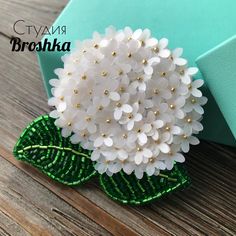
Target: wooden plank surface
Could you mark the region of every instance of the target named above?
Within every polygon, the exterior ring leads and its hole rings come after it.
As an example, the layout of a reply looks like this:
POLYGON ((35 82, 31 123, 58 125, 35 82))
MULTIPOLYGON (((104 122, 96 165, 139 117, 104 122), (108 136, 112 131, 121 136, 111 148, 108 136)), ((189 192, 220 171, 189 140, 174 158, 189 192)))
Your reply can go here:
MULTIPOLYGON (((40 115, 48 112, 47 100, 35 54, 31 52, 15 53, 10 50, 10 37, 14 34, 12 26, 16 20, 23 19, 30 23, 37 25, 46 25, 50 26, 67 2, 67 0, 28 0, 24 1, 16 0, 0 0, 0 11, 1 15, 0 28, 0 141, 0 235, 147 235, 236 235, 236 149, 202 141, 200 145, 192 148, 187 157, 186 164, 193 182, 190 188, 182 192, 177 193, 163 200, 144 207, 133 207, 119 205, 108 198, 101 190, 96 181, 91 181, 83 187, 75 188, 66 187, 51 180, 33 168, 19 162, 12 157, 12 149, 23 128, 33 119, 40 115)), ((26 41, 37 41, 41 38, 36 38, 25 34, 22 38, 26 41)))

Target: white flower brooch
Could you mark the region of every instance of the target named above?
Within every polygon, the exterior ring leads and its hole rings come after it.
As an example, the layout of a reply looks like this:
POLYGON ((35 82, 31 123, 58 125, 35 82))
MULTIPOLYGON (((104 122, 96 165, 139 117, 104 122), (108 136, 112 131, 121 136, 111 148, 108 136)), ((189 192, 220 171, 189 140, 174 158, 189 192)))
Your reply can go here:
MULTIPOLYGON (((106 30, 105 36, 95 32, 92 39, 77 42, 75 49, 69 54, 63 55, 64 68, 59 68, 54 71, 58 78, 49 80, 52 87, 52 97, 48 100, 49 105, 56 108, 49 115, 39 118, 30 125, 26 130, 36 130, 36 136, 39 128, 44 133, 52 132, 47 141, 37 144, 31 141, 27 147, 24 142, 22 147, 22 140, 26 139, 22 136, 14 150, 15 156, 19 159, 25 160, 37 167, 36 160, 29 162, 30 156, 35 155, 42 159, 38 152, 44 152, 45 156, 55 157, 49 164, 55 162, 59 173, 55 174, 55 170, 44 169, 46 165, 40 165, 40 169, 55 179, 67 184, 74 184, 83 182, 98 172, 100 176, 101 185, 108 194, 114 199, 124 203, 137 204, 145 203, 160 197, 179 184, 185 186, 189 181, 184 169, 177 164, 185 161, 183 153, 189 152, 189 145, 196 145, 200 142, 196 136, 203 128, 200 122, 204 111, 202 107, 207 101, 199 89, 203 84, 203 80, 191 80, 198 71, 196 67, 188 67, 187 60, 181 57, 183 49, 179 48, 172 51, 167 48, 169 42, 165 38, 158 40, 152 36, 149 29, 132 31, 129 27, 117 31, 111 27, 106 30), (62 178, 71 172, 81 171, 84 169, 89 172, 78 181, 62 178), (65 158, 70 158, 70 164, 63 164, 65 158), (143 188, 144 190, 142 195, 137 188, 143 188), (137 196, 130 194, 137 191, 137 196), (45 155, 45 150, 50 153, 45 155), (65 148, 65 142, 69 145, 65 148), (43 149, 42 145, 48 147, 43 149), (40 122, 45 124, 40 126, 40 122), (61 162, 61 167, 57 165, 61 162)), ((27 141, 32 140, 34 135, 28 136, 27 141)))

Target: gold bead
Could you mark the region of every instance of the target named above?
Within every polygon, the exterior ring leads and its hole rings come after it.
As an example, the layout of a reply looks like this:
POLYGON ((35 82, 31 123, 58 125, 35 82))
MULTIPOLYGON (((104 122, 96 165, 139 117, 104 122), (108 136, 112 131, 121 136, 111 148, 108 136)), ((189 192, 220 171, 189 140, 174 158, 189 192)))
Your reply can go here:
POLYGON ((129 114, 128 117, 130 119, 134 118, 133 117, 133 114, 129 114))
POLYGON ((152 163, 154 163, 155 160, 152 156, 150 159, 149 157, 149 162, 152 163))
POLYGON ((109 91, 108 90, 104 90, 104 95, 109 95, 109 91))
POLYGON ((98 49, 99 47, 99 45, 98 44, 94 44, 94 48, 98 49))
POLYGON ((138 129, 137 132, 140 133, 141 133, 141 129, 138 129))
POLYGON ((92 121, 91 120, 91 116, 90 118, 89 116, 84 119, 88 122, 92 121))
POLYGON ((111 123, 111 119, 107 119, 106 122, 107 123, 111 123))
POLYGON ((170 106, 170 109, 175 109, 175 105, 174 104, 170 104, 169 108, 170 106))
POLYGON ((174 152, 170 151, 169 150, 168 155, 172 156, 174 154, 172 153, 174 152))
POLYGON ((94 64, 99 64, 99 62, 100 61, 96 60, 95 59, 94 64))
POLYGON ((141 77, 137 77, 138 82, 139 81, 143 81, 143 78, 141 77))
POLYGON ((192 121, 191 117, 190 119, 189 117, 187 120, 188 123, 191 123, 192 121))
POLYGON ((138 146, 137 151, 141 152, 139 151, 141 151, 143 150, 139 147, 138 146))
POLYGON ((119 102, 117 103, 116 104, 117 107, 121 107, 123 105, 119 102))
POLYGON ((124 87, 120 87, 119 91, 123 93, 124 91, 125 93, 125 88, 124 87))
POLYGON ((64 101, 64 96, 61 96, 60 99, 62 101, 64 101))
POLYGON ((155 89, 153 89, 154 94, 158 94, 158 92, 159 92, 157 88, 155 89))
POLYGON ((104 71, 100 74, 104 77, 106 77, 108 73, 105 71, 104 71))
POLYGON ((85 49, 81 52, 86 53, 86 50, 85 49))
POLYGON ((122 135, 124 139, 127 139, 128 136, 126 135, 128 134, 124 134, 122 135))
POLYGON ((170 131, 170 127, 168 126, 166 126, 165 129, 166 131, 170 131))
POLYGON ((100 105, 98 108, 99 111, 103 110, 104 107, 100 105))
POLYGON ((76 105, 76 108, 80 108, 81 106, 80 102, 79 104, 78 102, 76 105))
POLYGON ((127 41, 128 40, 129 42, 132 38, 133 37, 128 37, 127 41))
POLYGON ((89 95, 92 95, 93 91, 91 89, 89 92, 89 95))
POLYGON ((161 76, 164 77, 166 76, 166 72, 161 72, 161 76))
POLYGON ((142 64, 147 65, 147 63, 148 63, 146 59, 143 59, 142 62, 142 64))
POLYGON ((156 144, 160 144, 160 140, 159 139, 155 141, 156 144))
POLYGON ((128 55, 128 58, 131 58, 132 54, 130 53, 128 53, 127 57, 128 55))
POLYGON ((71 124, 73 123, 69 122, 67 124, 69 127, 73 125, 71 124))
POLYGON ((183 139, 187 139, 187 135, 183 135, 183 139))
POLYGON ((106 137, 106 133, 105 135, 103 132, 101 136, 105 138, 106 137))
POLYGON ((78 90, 76 89, 72 92, 74 92, 74 94, 78 94, 78 90))
POLYGON ((191 90, 192 89, 192 85, 190 85, 192 84, 188 85, 188 89, 191 90))
POLYGON ((156 54, 157 53, 159 52, 159 48, 158 47, 154 47, 153 50, 156 54))
POLYGON ((175 92, 176 89, 173 87, 171 89, 172 94, 174 92, 175 92))
POLYGON ((117 54, 114 50, 112 53, 112 56, 116 56, 117 54))
POLYGON ((197 101, 193 98, 191 101, 192 104, 195 104, 196 102, 197 101))
POLYGON ((182 69, 182 71, 181 69, 179 73, 181 74, 179 75, 184 75, 185 73, 186 72, 182 69))
POLYGON ((123 71, 121 69, 118 74, 121 75, 123 75, 123 71))
POLYGON ((84 74, 81 78, 82 80, 86 80, 87 78, 86 74, 85 76, 84 74))
POLYGON ((68 72, 67 75, 70 76, 73 74, 70 72, 68 72))
POLYGON ((142 47, 146 46, 145 45, 145 43, 142 39, 140 42, 142 47))
POLYGON ((160 113, 157 109, 155 112, 154 110, 154 115, 159 115, 160 113))
POLYGON ((82 137, 86 137, 87 135, 85 132, 81 134, 82 137))

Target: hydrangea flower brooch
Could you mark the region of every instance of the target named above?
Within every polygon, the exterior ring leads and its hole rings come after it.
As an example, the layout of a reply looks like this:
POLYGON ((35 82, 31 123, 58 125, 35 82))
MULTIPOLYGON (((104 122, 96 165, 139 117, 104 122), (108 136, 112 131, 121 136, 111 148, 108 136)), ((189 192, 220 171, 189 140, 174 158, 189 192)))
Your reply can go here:
POLYGON ((95 32, 92 39, 77 42, 76 47, 71 53, 63 56, 64 68, 55 69, 56 78, 50 80, 52 96, 47 103, 54 108, 49 115, 42 116, 33 121, 23 132, 14 149, 14 154, 17 159, 22 160, 34 166, 55 180, 68 185, 77 185, 82 184, 94 177, 99 176, 100 184, 104 191, 113 199, 122 203, 138 205, 148 203, 178 189, 186 187, 190 182, 189 178, 183 165, 185 158, 183 154, 188 152, 190 145, 196 145, 200 142, 196 136, 203 128, 200 122, 204 111, 202 107, 207 101, 199 89, 204 84, 201 79, 193 81, 192 77, 199 71, 194 67, 188 67, 187 60, 181 57, 182 49, 178 48, 172 51, 168 49, 168 40, 164 38, 158 40, 151 36, 150 30, 133 30, 128 27, 118 31, 109 26, 104 35, 95 32))

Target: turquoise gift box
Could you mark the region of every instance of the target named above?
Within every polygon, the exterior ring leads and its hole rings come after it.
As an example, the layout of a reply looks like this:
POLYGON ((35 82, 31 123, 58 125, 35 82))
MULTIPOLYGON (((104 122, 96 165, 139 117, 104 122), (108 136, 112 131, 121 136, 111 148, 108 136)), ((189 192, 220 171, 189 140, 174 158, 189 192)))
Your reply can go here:
MULTIPOLYGON (((135 0, 105 0, 101 1, 93 0, 71 0, 53 25, 54 29, 58 26, 66 26, 66 34, 57 35, 55 34, 45 36, 42 41, 46 39, 51 43, 56 37, 58 42, 71 42, 73 47, 76 40, 81 40, 91 38, 93 31, 103 32, 108 26, 112 25, 119 29, 129 26, 134 29, 141 28, 149 28, 154 36, 158 38, 165 37, 169 39, 169 47, 173 49, 181 46, 184 50, 184 56, 189 62, 189 66, 196 66, 195 62, 196 58, 236 33, 236 0, 230 0, 160 0, 139 1, 135 0)), ((201 138, 232 146, 236 146, 236 141, 221 111, 225 111, 223 108, 226 100, 220 96, 217 100, 217 104, 206 85, 203 90, 204 95, 208 97, 209 101, 205 107, 205 113, 203 122, 204 130, 200 135, 201 138)), ((51 96, 49 81, 51 78, 55 78, 54 68, 64 67, 60 58, 65 52, 51 51, 40 51, 38 55, 45 86, 47 91, 48 96, 51 96)), ((222 77, 221 82, 219 86, 211 86, 212 89, 221 90, 228 96, 228 92, 229 86, 224 86, 225 77, 222 77)), ((233 116, 236 121, 236 109, 230 113, 227 107, 227 117, 233 116)), ((235 95, 231 93, 232 98, 228 101, 235 102, 235 95)), ((202 76, 199 72, 195 79, 202 78, 202 76)), ((227 118, 227 122, 232 122, 233 118, 227 118)), ((214 79, 211 75, 211 84, 214 84, 214 79)), ((217 91, 211 93, 218 96, 217 91)), ((207 71, 204 79, 207 79, 207 71)))

